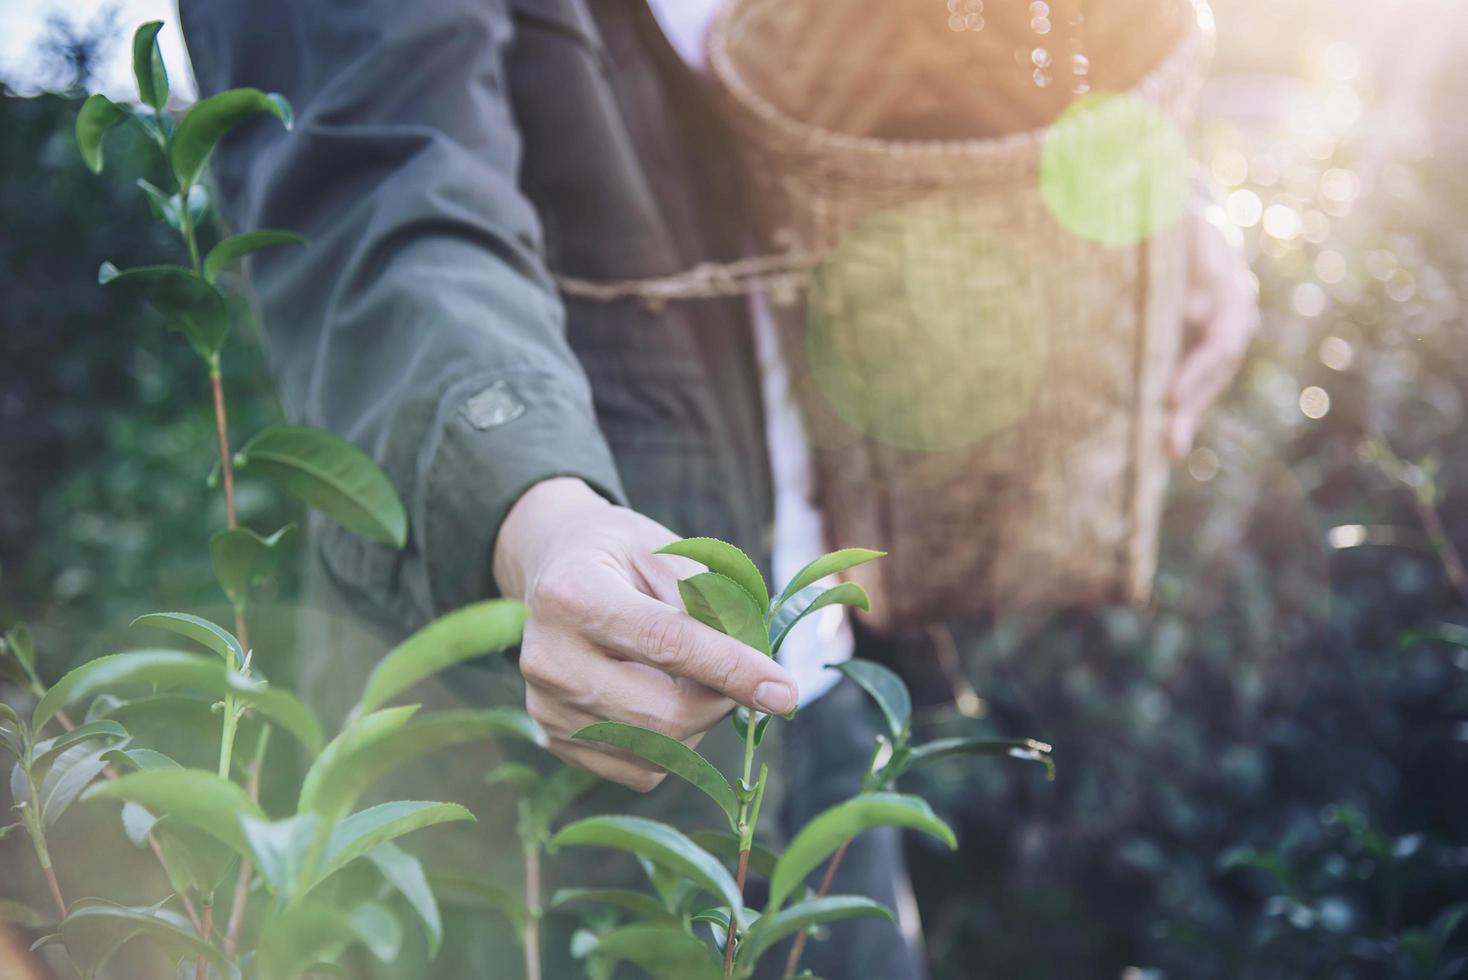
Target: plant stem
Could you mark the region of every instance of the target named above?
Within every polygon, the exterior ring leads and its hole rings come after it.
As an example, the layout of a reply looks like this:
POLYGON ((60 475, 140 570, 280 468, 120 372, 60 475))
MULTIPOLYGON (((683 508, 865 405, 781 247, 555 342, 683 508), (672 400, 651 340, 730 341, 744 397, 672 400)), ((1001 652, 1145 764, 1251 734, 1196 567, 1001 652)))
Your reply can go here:
MULTIPOLYGON (((200 937, 206 944, 210 942, 213 925, 213 908, 212 895, 206 899, 204 906, 203 920, 199 931, 200 937)), ((195 980, 208 980, 208 960, 201 956, 196 958, 195 975, 195 980)))
MULTIPOLYGON (((740 807, 738 822, 740 841, 740 850, 737 868, 736 883, 738 891, 742 897, 746 881, 750 848, 755 828, 750 819, 750 800, 743 800, 740 807)), ((756 739, 757 712, 750 710, 748 717, 742 773, 742 785, 748 787, 753 770, 753 762, 756 739)), ((737 910, 731 906, 724 953, 723 975, 726 979, 732 977, 737 928, 737 910)))
MULTIPOLYGON (((250 861, 242 859, 225 934, 225 955, 232 959, 236 954, 243 925, 253 867, 250 861)), ((258 737, 255 755, 247 784, 247 791, 251 799, 258 803, 262 768, 271 729, 268 725, 262 728, 258 737)))
POLYGON ((524 885, 526 909, 526 921, 523 940, 525 973, 527 980, 540 980, 541 974, 539 926, 541 911, 541 872, 539 847, 534 840, 526 840, 524 847, 524 885))
MULTIPOLYGON (((832 885, 837 870, 851 842, 849 837, 838 849, 831 859, 815 897, 822 898, 827 895, 832 885)), ((796 973, 809 934, 803 930, 798 932, 786 963, 783 975, 788 978, 796 973)))
POLYGON ((227 415, 219 361, 217 355, 210 361, 209 371, 212 393, 226 511, 227 527, 234 530, 238 525, 235 498, 233 466, 227 431, 227 415))
MULTIPOLYGON (((47 881, 51 896, 56 905, 59 917, 64 919, 67 913, 67 906, 62 894, 52 866, 46 841, 40 818, 34 807, 26 807, 23 816, 24 823, 43 873, 47 881)), ((33 800, 36 795, 32 786, 29 791, 33 800)), ((29 782, 29 771, 26 778, 29 782)))

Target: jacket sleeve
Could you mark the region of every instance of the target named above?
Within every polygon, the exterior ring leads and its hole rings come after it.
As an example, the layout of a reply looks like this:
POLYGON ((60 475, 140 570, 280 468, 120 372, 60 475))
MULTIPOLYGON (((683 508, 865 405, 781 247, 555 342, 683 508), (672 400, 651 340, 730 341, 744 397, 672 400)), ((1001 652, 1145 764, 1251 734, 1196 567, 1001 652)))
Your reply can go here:
POLYGON ((401 493, 409 514, 410 542, 402 554, 370 544, 332 526, 319 537, 323 560, 355 599, 389 603, 399 617, 420 621, 493 592, 488 566, 499 524, 512 504, 531 484, 555 475, 579 476, 613 500, 623 497, 612 458, 596 422, 587 379, 565 339, 563 310, 543 261, 537 216, 516 185, 521 143, 509 101, 505 61, 513 27, 506 0, 256 0, 250 3, 183 0, 180 10, 201 95, 245 84, 285 94, 297 112, 292 133, 265 117, 238 129, 216 151, 213 174, 228 217, 237 228, 280 227, 302 232, 309 245, 260 255, 251 270, 270 367, 290 419, 332 430, 359 445, 382 465, 401 493))

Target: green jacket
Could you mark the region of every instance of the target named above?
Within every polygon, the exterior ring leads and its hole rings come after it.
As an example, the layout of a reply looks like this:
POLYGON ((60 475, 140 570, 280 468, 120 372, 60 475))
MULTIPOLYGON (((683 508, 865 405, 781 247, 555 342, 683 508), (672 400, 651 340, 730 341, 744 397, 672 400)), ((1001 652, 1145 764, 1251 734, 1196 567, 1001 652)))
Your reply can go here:
POLYGON ((220 146, 213 163, 220 196, 234 225, 297 229, 310 245, 258 258, 251 270, 270 367, 290 419, 336 431, 369 452, 389 473, 407 505, 411 534, 402 553, 368 542, 323 521, 312 535, 323 572, 356 611, 395 633, 414 628, 436 614, 494 593, 488 564, 499 524, 518 495, 540 479, 572 474, 682 533, 723 536, 764 558, 772 506, 756 368, 745 304, 738 299, 673 303, 655 314, 637 304, 565 301, 554 286, 554 272, 597 280, 662 275, 711 258, 731 258, 748 233, 730 218, 743 214, 734 154, 701 89, 666 43, 643 0, 257 0, 248 4, 183 0, 180 13, 202 95, 242 84, 282 92, 297 111, 292 133, 264 123, 245 127, 220 146))

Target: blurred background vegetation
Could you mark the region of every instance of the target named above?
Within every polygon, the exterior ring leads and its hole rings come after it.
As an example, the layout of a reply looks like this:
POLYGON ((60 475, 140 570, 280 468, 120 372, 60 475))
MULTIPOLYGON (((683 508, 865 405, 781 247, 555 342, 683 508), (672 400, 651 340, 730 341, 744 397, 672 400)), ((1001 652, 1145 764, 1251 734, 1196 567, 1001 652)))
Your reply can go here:
MULTIPOLYGON (((1468 120, 1468 64, 1450 46, 1468 20, 1449 0, 1364 4, 1219 0, 1220 49, 1206 94, 1199 154, 1244 233, 1261 287, 1265 326, 1236 389, 1174 480, 1156 608, 984 624, 955 636, 981 710, 998 731, 1041 734, 1054 743, 1062 775, 1048 784, 1015 767, 935 769, 922 788, 963 832, 959 856, 915 851, 917 889, 939 978, 1349 980, 1468 977, 1468 754, 1468 582, 1454 579, 1453 547, 1468 548, 1468 455, 1462 419, 1468 391, 1468 120)), ((214 495, 201 493, 215 436, 193 354, 126 294, 94 288, 94 271, 105 258, 132 265, 171 256, 162 237, 140 239, 145 203, 133 184, 154 165, 125 127, 109 144, 109 173, 99 180, 85 171, 70 137, 78 96, 122 32, 106 15, 86 24, 57 20, 44 32, 45 96, 0 95, 0 574, 0 625, 29 619, 52 674, 98 650, 98 639, 142 609, 219 607, 202 542, 222 521, 214 495)), ((240 432, 280 417, 244 310, 226 366, 240 432)), ((268 524, 291 519, 286 502, 247 482, 240 509, 268 524)), ((15 838, 0 844, 0 866, 15 867, 15 838)))

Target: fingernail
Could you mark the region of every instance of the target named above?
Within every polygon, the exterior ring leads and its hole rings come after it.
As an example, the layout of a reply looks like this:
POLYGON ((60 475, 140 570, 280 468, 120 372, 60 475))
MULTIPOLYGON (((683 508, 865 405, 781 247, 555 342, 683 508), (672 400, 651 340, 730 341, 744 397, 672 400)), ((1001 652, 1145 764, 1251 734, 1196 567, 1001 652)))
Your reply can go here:
POLYGON ((760 682, 755 690, 754 699, 756 708, 770 714, 784 715, 796 706, 796 693, 790 685, 773 681, 760 682))

